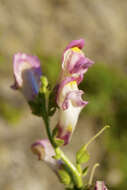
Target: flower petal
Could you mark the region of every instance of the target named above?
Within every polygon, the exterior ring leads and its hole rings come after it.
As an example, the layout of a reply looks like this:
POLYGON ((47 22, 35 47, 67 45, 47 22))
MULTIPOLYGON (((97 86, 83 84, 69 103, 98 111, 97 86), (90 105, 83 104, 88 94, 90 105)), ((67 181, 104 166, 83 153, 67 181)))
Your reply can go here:
MULTIPOLYGON (((79 116, 80 113, 84 106, 85 105, 79 106, 74 106, 71 100, 70 99, 67 103, 66 108, 68 109, 63 108, 59 110, 59 120, 57 125, 58 131, 58 135, 57 137, 62 139, 64 140, 64 144, 68 144, 75 129, 79 116)), ((86 104, 87 104, 87 102, 83 102, 86 104)), ((75 103, 79 103, 78 101, 75 103)))
POLYGON ((80 77, 79 83, 80 81, 81 83, 81 79, 84 78, 79 76, 83 76, 83 74, 87 72, 88 69, 94 62, 85 56, 84 54, 79 48, 75 47, 76 48, 69 49, 66 51, 65 52, 63 57, 62 66, 62 77, 60 78, 64 78, 69 76, 73 77, 71 76, 76 76, 77 78, 80 77))
POLYGON ((74 40, 68 44, 68 45, 65 49, 65 51, 69 49, 75 47, 79 47, 77 48, 82 49, 83 48, 85 43, 84 40, 85 39, 80 39, 78 40, 74 40))
POLYGON ((40 86, 40 78, 42 74, 40 66, 40 63, 37 57, 35 56, 30 56, 26 54, 22 53, 18 53, 14 55, 13 64, 13 69, 15 81, 14 85, 12 85, 12 88, 15 89, 20 89, 26 98, 26 99, 30 101, 31 100, 38 94, 40 86))
POLYGON ((84 56, 80 57, 79 58, 79 59, 74 65, 72 69, 70 69, 70 72, 71 74, 76 73, 81 73, 79 74, 84 73, 88 70, 88 69, 94 62, 88 58, 84 56))
POLYGON ((62 161, 54 159, 54 158, 52 157, 56 155, 54 150, 51 144, 48 139, 42 139, 44 140, 39 140, 37 141, 33 144, 32 144, 31 148, 33 152, 34 153, 38 155, 39 160, 41 160, 45 161, 46 164, 52 169, 56 172, 57 172, 57 171, 60 167, 62 163, 62 161))
POLYGON ((95 190, 108 190, 103 181, 96 181, 96 183, 95 190))
POLYGON ((64 101, 62 105, 63 110, 68 109, 69 105, 69 101, 71 101, 73 105, 73 106, 77 107, 75 106, 79 107, 83 107, 88 104, 88 102, 83 100, 82 100, 81 96, 84 92, 81 90, 76 90, 72 91, 68 93, 67 94, 64 101))

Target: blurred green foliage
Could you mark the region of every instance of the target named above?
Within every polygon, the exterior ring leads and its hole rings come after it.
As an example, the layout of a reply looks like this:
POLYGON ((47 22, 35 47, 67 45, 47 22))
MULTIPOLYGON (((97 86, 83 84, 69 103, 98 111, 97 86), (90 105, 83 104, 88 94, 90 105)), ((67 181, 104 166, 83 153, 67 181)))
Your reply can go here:
POLYGON ((127 131, 125 127, 120 128, 120 132, 119 130, 119 126, 127 126, 127 118, 126 120, 127 112, 127 78, 125 73, 121 69, 114 66, 103 64, 95 64, 85 75, 85 77, 83 83, 81 83, 80 87, 85 90, 87 97, 88 95, 89 104, 84 111, 90 116, 98 118, 98 120, 102 121, 103 125, 107 123, 113 126, 115 126, 115 132, 118 137, 120 137, 124 131, 127 131))
POLYGON ((58 56, 44 56, 38 53, 37 54, 38 56, 41 61, 42 65, 42 70, 44 75, 47 76, 48 79, 51 86, 54 87, 55 84, 57 83, 60 73, 59 74, 61 67, 60 69, 61 65, 61 61, 58 56))
MULTIPOLYGON (((19 102, 15 101, 13 97, 11 101, 10 95, 8 90, 8 92, 8 94, 2 93, 0 95, 0 118, 4 119, 5 120, 9 123, 13 123, 13 124, 17 122, 21 118, 23 110, 21 109, 23 109, 23 105, 19 104, 19 102)), ((12 72, 12 64, 8 64, 8 58, 6 56, 2 56, 2 54, 0 51, 0 85, 3 81, 4 82, 6 86, 6 80, 9 75, 10 72, 10 67, 12 72)), ((1 93, 3 90, 1 87, 1 89, 1 93)), ((8 86, 8 88, 9 90, 10 86, 8 86)), ((12 74, 12 73, 10 74, 11 76, 12 74)))
POLYGON ((7 100, 6 98, 2 97, 0 97, 0 117, 1 117, 5 120, 10 123, 16 123, 20 118, 22 114, 22 109, 18 109, 20 108, 18 107, 15 105, 14 105, 7 100))

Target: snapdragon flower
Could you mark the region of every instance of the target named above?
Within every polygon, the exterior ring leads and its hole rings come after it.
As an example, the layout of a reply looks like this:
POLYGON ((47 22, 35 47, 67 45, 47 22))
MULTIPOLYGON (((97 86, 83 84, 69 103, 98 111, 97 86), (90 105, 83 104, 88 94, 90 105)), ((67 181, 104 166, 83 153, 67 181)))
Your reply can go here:
POLYGON ((78 89, 79 84, 83 79, 84 74, 93 63, 93 61, 92 61, 86 57, 85 56, 81 49, 82 49, 84 45, 84 41, 85 40, 81 39, 80 40, 76 40, 71 42, 66 48, 63 55, 62 60, 62 71, 57 93, 57 103, 60 109, 59 112, 59 120, 57 125, 58 131, 58 137, 64 140, 64 144, 68 144, 69 141, 77 123, 78 119, 80 113, 83 108, 88 102, 83 100, 82 97, 83 91, 78 89))
POLYGON ((54 150, 51 144, 48 139, 42 139, 44 140, 39 140, 37 141, 33 144, 32 144, 31 148, 34 154, 37 154, 38 158, 38 159, 44 161, 58 176, 58 171, 62 166, 62 162, 61 160, 57 160, 53 158, 56 155, 54 150))
POLYGON ((24 53, 18 53, 14 55, 13 62, 13 70, 15 81, 13 85, 11 87, 16 90, 19 89, 23 94, 27 100, 28 101, 29 101, 33 100, 38 93, 39 92, 40 84, 41 86, 40 78, 42 74, 40 66, 40 63, 37 57, 35 56, 30 56, 24 53))

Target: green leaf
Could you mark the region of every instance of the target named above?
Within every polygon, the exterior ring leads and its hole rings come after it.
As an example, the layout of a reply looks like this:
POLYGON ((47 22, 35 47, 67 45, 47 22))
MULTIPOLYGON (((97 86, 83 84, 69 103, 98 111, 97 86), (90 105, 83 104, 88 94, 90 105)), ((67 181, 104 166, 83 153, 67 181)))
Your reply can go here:
POLYGON ((71 178, 69 174, 66 172, 68 171, 66 171, 62 169, 58 171, 58 173, 60 177, 61 182, 66 185, 69 185, 71 182, 71 178))
POLYGON ((54 138, 54 141, 55 143, 58 147, 63 145, 64 144, 64 140, 59 138, 54 138))
POLYGON ((87 175, 88 171, 88 167, 85 167, 82 172, 82 175, 85 176, 87 175))
POLYGON ((84 150, 85 149, 81 149, 77 152, 76 157, 76 161, 78 164, 82 164, 88 162, 88 161, 90 157, 90 156, 86 149, 84 150))

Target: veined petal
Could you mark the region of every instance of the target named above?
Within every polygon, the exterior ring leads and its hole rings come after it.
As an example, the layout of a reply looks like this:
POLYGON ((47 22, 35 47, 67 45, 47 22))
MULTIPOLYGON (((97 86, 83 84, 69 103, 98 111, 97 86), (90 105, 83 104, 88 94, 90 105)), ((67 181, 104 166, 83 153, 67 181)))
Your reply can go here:
POLYGON ((15 89, 20 89, 23 94, 24 94, 25 98, 29 101, 33 99, 38 94, 40 86, 40 78, 42 74, 40 66, 40 63, 37 57, 35 56, 30 56, 26 54, 22 53, 18 53, 14 55, 13 64, 13 69, 15 81, 14 85, 12 85, 12 88, 15 89))

